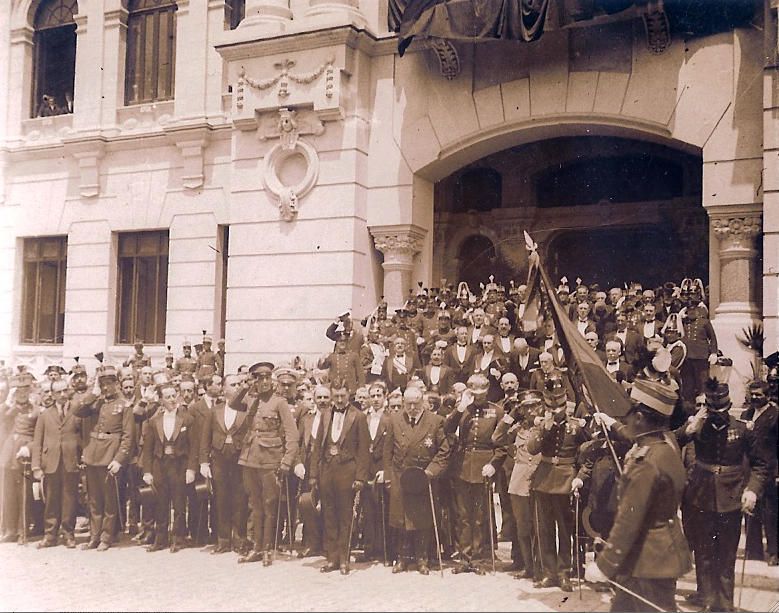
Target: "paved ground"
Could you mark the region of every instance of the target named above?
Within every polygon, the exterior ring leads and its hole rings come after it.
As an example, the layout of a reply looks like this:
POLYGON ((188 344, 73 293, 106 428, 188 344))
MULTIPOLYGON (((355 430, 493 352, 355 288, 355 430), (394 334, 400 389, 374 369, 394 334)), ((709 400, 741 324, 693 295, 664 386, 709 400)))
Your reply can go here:
MULTIPOLYGON (((318 573, 324 559, 291 560, 281 553, 273 567, 263 568, 261 564, 237 565, 235 553, 213 556, 196 549, 187 549, 175 554, 164 551, 151 554, 136 546, 122 545, 105 552, 67 550, 62 546, 39 551, 33 545, 0 544, 0 610, 70 611, 83 610, 172 611, 251 611, 255 610, 344 611, 384 611, 389 610, 434 611, 606 611, 609 607, 609 595, 597 593, 585 587, 580 601, 577 593, 565 594, 556 589, 538 590, 528 581, 513 579, 511 575, 499 571, 495 576, 453 575, 447 570, 443 578, 435 573, 425 577, 413 572, 395 576, 381 565, 354 565, 351 576, 318 573)), ((746 610, 761 611, 775 610, 779 599, 779 574, 770 575, 764 563, 750 562, 751 587, 744 590, 743 605, 746 610)), ((694 585, 682 581, 680 596, 694 585)), ((501 544, 501 557, 506 557, 505 544, 501 544)))

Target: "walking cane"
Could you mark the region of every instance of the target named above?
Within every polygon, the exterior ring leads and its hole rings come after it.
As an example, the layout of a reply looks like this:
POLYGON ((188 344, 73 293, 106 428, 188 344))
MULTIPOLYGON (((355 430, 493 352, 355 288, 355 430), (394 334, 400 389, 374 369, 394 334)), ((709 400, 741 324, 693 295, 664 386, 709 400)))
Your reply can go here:
POLYGON ((26 473, 29 462, 22 462, 22 477, 21 481, 22 489, 22 519, 23 523, 22 530, 22 544, 27 545, 27 529, 28 525, 27 520, 27 493, 26 482, 27 478, 26 473))
POLYGON ((379 484, 376 484, 380 486, 379 493, 381 520, 382 537, 383 545, 383 550, 384 562, 385 568, 388 564, 387 551, 386 530, 385 517, 385 488, 383 483, 379 484))
POLYGON ((581 567, 579 556, 580 554, 579 531, 579 508, 580 498, 578 489, 576 489, 573 494, 575 499, 575 551, 575 561, 576 565, 579 599, 582 600, 583 598, 582 594, 581 567))
POLYGON ((290 496, 289 483, 289 478, 288 475, 285 479, 285 483, 287 503, 287 515, 288 527, 287 527, 289 539, 289 554, 290 560, 293 556, 294 536, 294 529, 292 523, 291 500, 290 496))
MULTIPOLYGON (((275 530, 274 537, 274 547, 273 556, 274 562, 276 558, 276 554, 278 547, 278 538, 280 527, 279 523, 280 521, 281 497, 280 490, 278 494, 277 510, 277 514, 275 530)), ((261 526, 255 527, 255 531, 256 529, 262 530, 261 526)))
POLYGON ((489 479, 485 478, 484 484, 485 484, 488 506, 489 531, 490 537, 492 568, 493 576, 496 572, 495 553, 495 546, 493 530, 494 528, 494 510, 492 498, 492 494, 489 479))
MULTIPOLYGON (((738 597, 738 603, 737 608, 741 611, 741 603, 744 584, 745 576, 746 560, 747 556, 745 547, 742 563, 741 574, 738 597)), ((750 512, 745 512, 745 536, 748 535, 748 531, 750 520, 752 513, 750 512)))
POLYGON ((432 484, 428 478, 428 489, 430 501, 436 544, 436 549, 441 577, 444 578, 444 573, 441 554, 441 550, 437 520, 436 515, 436 509, 435 507, 432 489, 432 484))
POLYGON ((346 564, 347 572, 350 570, 350 563, 352 543, 353 528, 358 514, 360 498, 360 491, 358 490, 355 494, 353 501, 352 515, 349 532, 347 546, 346 564))
POLYGON ((536 551, 541 569, 542 575, 546 574, 545 572, 542 553, 541 549, 539 524, 537 498, 535 494, 533 494, 534 513, 535 519, 535 535, 536 551))

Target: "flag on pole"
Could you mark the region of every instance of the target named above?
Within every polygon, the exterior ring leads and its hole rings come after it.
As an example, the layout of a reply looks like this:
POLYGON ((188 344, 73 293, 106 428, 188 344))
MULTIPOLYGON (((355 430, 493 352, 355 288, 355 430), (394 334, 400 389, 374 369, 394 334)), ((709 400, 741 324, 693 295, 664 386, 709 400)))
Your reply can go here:
MULTIPOLYGON (((579 384, 584 387, 583 393, 596 411, 600 411, 612 417, 621 417, 627 414, 631 405, 628 396, 620 384, 612 378, 593 349, 588 344, 568 316, 555 291, 541 263, 535 245, 529 235, 525 232, 526 242, 530 251, 529 260, 531 268, 537 268, 535 282, 548 300, 550 314, 553 320, 560 344, 568 360, 568 364, 572 371, 578 373, 579 377, 572 377, 574 384, 579 378, 579 384)), ((531 296, 531 291, 529 286, 527 295, 531 296)))

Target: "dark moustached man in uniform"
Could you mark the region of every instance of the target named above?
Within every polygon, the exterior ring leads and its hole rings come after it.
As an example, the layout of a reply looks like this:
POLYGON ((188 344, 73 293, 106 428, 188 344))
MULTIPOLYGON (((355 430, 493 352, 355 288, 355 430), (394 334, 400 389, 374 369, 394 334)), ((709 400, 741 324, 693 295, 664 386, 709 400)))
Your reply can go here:
POLYGON ((103 551, 109 549, 117 534, 118 522, 118 504, 117 485, 119 473, 130 458, 131 448, 134 438, 134 426, 133 403, 125 399, 119 392, 116 367, 102 364, 96 371, 96 382, 91 393, 84 395, 73 409, 74 415, 84 418, 96 417, 94 427, 90 433, 90 439, 83 452, 83 462, 86 466, 86 471, 90 521, 90 541, 81 547, 103 551))
MULTIPOLYGON (((618 485, 618 510, 607 541, 601 553, 586 567, 585 578, 591 582, 615 581, 665 611, 677 611, 675 600, 676 581, 691 569, 690 553, 678 517, 687 474, 675 439, 668 429, 669 420, 677 400, 677 391, 660 382, 637 380, 631 391, 632 408, 625 419, 629 433, 636 443, 626 456, 624 470, 618 485)), ((653 611, 652 607, 617 587, 610 611, 653 611)))
POLYGON ((280 492, 280 482, 287 477, 298 454, 298 432, 287 401, 274 393, 272 374, 275 367, 271 362, 260 362, 253 365, 248 372, 256 378, 257 394, 248 408, 244 398, 249 388, 248 384, 239 391, 231 404, 238 411, 248 411, 246 418, 249 424, 238 463, 243 467, 243 483, 249 499, 254 537, 254 547, 249 554, 239 559, 239 563, 249 563, 262 560, 264 566, 270 566, 275 545, 276 522, 280 492))

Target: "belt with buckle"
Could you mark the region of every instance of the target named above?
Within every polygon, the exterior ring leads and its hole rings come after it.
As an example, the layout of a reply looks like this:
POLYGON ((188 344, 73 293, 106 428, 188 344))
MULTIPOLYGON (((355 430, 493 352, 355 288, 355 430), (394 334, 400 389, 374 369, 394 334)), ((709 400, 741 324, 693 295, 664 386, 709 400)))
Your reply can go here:
POLYGON ((330 446, 328 451, 329 455, 333 456, 337 456, 339 454, 339 450, 337 446, 330 446))
POLYGON ((567 465, 571 465, 575 463, 575 458, 571 457, 547 456, 541 455, 541 462, 549 463, 555 465, 561 465, 559 464, 567 465))
POLYGON ((174 454, 174 450, 173 445, 165 445, 164 448, 164 454, 167 455, 172 455, 174 454))
POLYGON ((93 438, 101 440, 107 439, 114 438, 118 437, 118 434, 112 433, 95 432, 91 432, 90 435, 93 438))
POLYGON ((697 460, 695 465, 706 471, 716 474, 741 472, 743 468, 741 464, 731 465, 710 464, 699 460, 697 460))

